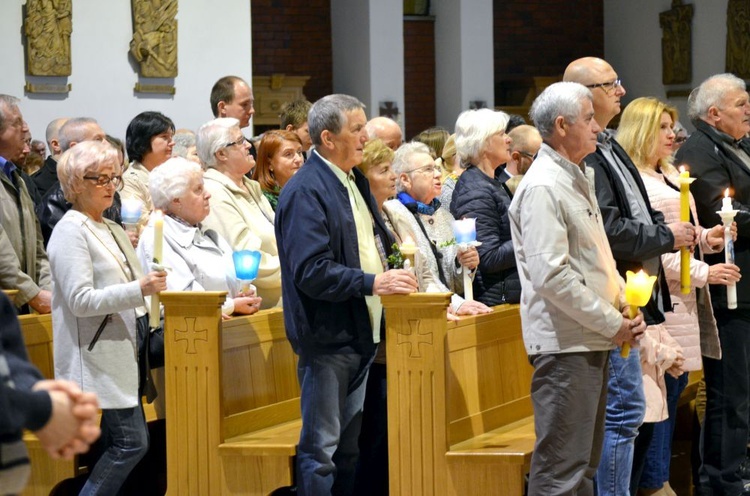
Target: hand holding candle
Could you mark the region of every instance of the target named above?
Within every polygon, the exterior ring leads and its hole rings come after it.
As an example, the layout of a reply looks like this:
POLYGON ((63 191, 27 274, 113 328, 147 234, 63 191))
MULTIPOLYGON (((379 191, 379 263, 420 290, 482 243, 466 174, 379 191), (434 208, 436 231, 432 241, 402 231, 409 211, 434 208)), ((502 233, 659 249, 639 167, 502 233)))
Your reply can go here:
MULTIPOLYGON (((649 276, 641 269, 637 274, 630 271, 626 271, 625 299, 629 306, 629 316, 632 321, 638 315, 638 308, 646 305, 651 297, 653 291, 653 287, 656 280, 656 276, 649 276)), ((630 343, 624 343, 621 348, 621 357, 626 358, 630 353, 630 343)))
MULTIPOLYGON (((722 209, 717 213, 721 216, 724 227, 725 257, 725 263, 730 264, 734 264, 734 249, 732 233, 732 225, 734 218, 738 211, 733 209, 732 204, 732 200, 729 194, 728 187, 725 191, 725 195, 722 201, 722 209)), ((737 309, 737 302, 736 283, 727 284, 727 309, 737 309)))
MULTIPOLYGON (((154 236, 154 245, 153 264, 161 265, 163 261, 163 228, 164 220, 162 211, 156 210, 153 214, 154 236)), ((151 329, 157 329, 160 325, 160 306, 158 293, 151 295, 151 305, 149 317, 149 324, 151 329)))
MULTIPOLYGON (((680 194, 680 221, 685 222, 690 222, 690 198, 689 185, 695 180, 689 177, 689 172, 681 165, 679 178, 680 194)), ((689 247, 683 247, 680 249, 681 257, 681 292, 684 294, 689 294, 691 289, 690 278, 690 261, 691 255, 689 247)))
MULTIPOLYGON (((465 218, 458 220, 453 220, 453 226, 454 236, 458 245, 460 250, 465 250, 472 246, 478 246, 482 244, 476 241, 476 219, 472 218, 465 218)), ((464 299, 468 301, 473 301, 473 287, 469 267, 463 266, 464 299)))

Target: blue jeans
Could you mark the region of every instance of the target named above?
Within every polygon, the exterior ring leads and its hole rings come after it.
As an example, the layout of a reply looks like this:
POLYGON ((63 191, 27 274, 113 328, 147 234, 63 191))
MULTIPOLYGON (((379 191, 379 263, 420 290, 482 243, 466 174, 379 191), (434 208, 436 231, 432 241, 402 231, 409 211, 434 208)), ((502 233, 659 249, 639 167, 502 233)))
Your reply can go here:
POLYGON ((358 442, 361 426, 367 375, 373 355, 365 357, 359 354, 333 354, 308 356, 300 354, 298 365, 298 376, 301 387, 301 403, 302 427, 297 454, 297 488, 299 496, 346 495, 352 494, 359 451, 358 442))
POLYGON ((112 496, 116 495, 132 470, 147 453, 149 445, 148 431, 142 406, 139 401, 138 407, 121 409, 102 409, 101 435, 104 442, 105 450, 94 467, 80 493, 83 496, 95 495, 112 496))
POLYGON ((632 348, 627 358, 621 358, 619 347, 609 354, 609 371, 604 440, 602 455, 596 476, 597 496, 620 496, 629 494, 629 490, 634 451, 634 442, 645 415, 645 399, 638 348, 632 348))
POLYGON ((654 424, 654 431, 652 440, 647 452, 645 464, 639 483, 639 488, 650 489, 659 489, 669 480, 672 448, 672 441, 675 425, 675 420, 678 400, 688 381, 688 372, 683 375, 676 379, 669 375, 665 374, 665 381, 667 396, 668 419, 654 424))

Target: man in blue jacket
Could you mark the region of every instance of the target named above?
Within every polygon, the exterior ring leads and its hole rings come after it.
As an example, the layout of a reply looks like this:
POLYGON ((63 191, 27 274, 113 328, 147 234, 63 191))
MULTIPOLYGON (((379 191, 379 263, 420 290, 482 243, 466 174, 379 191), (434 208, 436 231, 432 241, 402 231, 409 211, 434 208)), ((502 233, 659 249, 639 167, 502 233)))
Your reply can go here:
POLYGON ((298 447, 297 466, 298 494, 305 496, 329 494, 351 494, 358 453, 358 444, 367 373, 378 343, 382 322, 382 309, 378 295, 411 293, 417 290, 417 279, 406 270, 385 270, 386 247, 393 243, 371 195, 367 179, 354 167, 362 161, 362 151, 366 140, 364 104, 348 95, 330 95, 313 104, 308 117, 309 130, 315 149, 306 163, 283 189, 276 212, 276 234, 281 266, 286 333, 299 358, 298 373, 301 389, 302 430, 298 447))

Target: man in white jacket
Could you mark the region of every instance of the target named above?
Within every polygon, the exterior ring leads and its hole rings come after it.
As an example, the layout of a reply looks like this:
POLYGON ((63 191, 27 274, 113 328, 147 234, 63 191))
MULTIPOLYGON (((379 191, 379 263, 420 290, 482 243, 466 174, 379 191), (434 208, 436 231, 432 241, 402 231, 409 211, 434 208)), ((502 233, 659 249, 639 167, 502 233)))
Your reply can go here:
POLYGON ((566 494, 594 495, 593 477, 598 466, 603 438, 609 352, 614 346, 635 342, 646 328, 641 315, 630 321, 624 301, 624 284, 617 271, 602 222, 595 194, 593 172, 582 163, 584 157, 595 150, 599 127, 594 117, 591 92, 579 83, 556 83, 547 88, 534 102, 530 114, 544 141, 534 162, 514 196, 509 214, 522 290, 521 314, 524 343, 534 370, 531 390, 537 440, 531 462, 529 493, 549 495, 566 494))

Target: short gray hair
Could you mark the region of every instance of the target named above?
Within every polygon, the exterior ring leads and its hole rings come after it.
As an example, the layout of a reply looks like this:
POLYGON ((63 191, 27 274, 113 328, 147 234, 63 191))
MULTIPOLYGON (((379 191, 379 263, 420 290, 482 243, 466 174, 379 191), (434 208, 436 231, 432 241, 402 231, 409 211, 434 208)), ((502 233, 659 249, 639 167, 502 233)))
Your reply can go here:
POLYGON ((61 118, 57 118, 51 121, 48 125, 46 129, 45 137, 47 143, 50 148, 51 154, 51 141, 54 139, 59 139, 59 132, 62 126, 67 122, 68 118, 66 116, 61 118))
POLYGON ((186 193, 190 183, 194 177, 203 175, 202 167, 198 164, 194 162, 181 157, 172 157, 152 170, 149 174, 149 188, 154 208, 168 212, 171 202, 175 199, 182 198, 186 193))
POLYGON ((504 112, 484 108, 480 109, 463 111, 458 117, 455 127, 455 140, 456 152, 462 166, 468 166, 469 162, 477 159, 482 151, 488 139, 493 135, 506 129, 510 117, 504 112))
POLYGON ((72 142, 80 143, 87 140, 86 130, 90 124, 94 124, 98 125, 98 123, 95 119, 87 117, 79 117, 69 119, 61 126, 58 132, 58 142, 60 147, 63 152, 69 149, 72 142))
POLYGON ((6 110, 11 110, 18 107, 18 103, 20 102, 20 99, 16 97, 4 94, 0 94, 0 132, 4 131, 6 127, 6 110))
POLYGON ((558 82, 547 87, 534 101, 529 113, 536 127, 544 139, 551 137, 553 133, 556 119, 561 116, 569 123, 575 123, 581 111, 582 103, 585 99, 593 100, 590 90, 581 84, 573 82, 558 82))
POLYGON ((343 94, 333 94, 324 97, 315 102, 311 108, 308 117, 308 124, 309 132, 313 145, 322 145, 321 135, 325 129, 334 134, 339 134, 347 118, 345 114, 352 111, 366 108, 364 104, 356 98, 352 96, 343 94))
POLYGON ((405 190, 401 182, 400 177, 401 173, 408 173, 412 156, 416 154, 426 154, 432 157, 431 151, 429 147, 423 143, 419 142, 412 142, 401 145, 395 153, 392 164, 392 168, 397 177, 396 180, 396 188, 399 193, 405 190))
POLYGON ((210 168, 215 167, 217 163, 215 154, 228 143, 232 141, 231 130, 236 127, 239 131, 239 119, 225 117, 212 120, 201 126, 197 133, 196 140, 197 153, 205 167, 210 168))
POLYGON ((57 174, 65 199, 71 203, 75 203, 78 195, 82 189, 83 180, 86 175, 98 172, 102 166, 112 163, 117 174, 121 173, 121 166, 118 152, 112 145, 105 141, 85 141, 67 150, 62 154, 57 164, 57 174))
POLYGON ((701 83, 699 87, 692 92, 688 100, 688 116, 693 120, 706 118, 709 110, 712 106, 719 107, 726 93, 729 91, 738 89, 744 91, 746 90, 746 85, 744 81, 738 77, 730 73, 724 73, 716 75, 710 77, 701 83))
POLYGON ((182 129, 176 131, 173 137, 174 147, 173 145, 172 156, 174 156, 186 158, 189 148, 196 146, 196 135, 192 130, 182 129))

